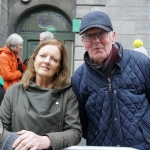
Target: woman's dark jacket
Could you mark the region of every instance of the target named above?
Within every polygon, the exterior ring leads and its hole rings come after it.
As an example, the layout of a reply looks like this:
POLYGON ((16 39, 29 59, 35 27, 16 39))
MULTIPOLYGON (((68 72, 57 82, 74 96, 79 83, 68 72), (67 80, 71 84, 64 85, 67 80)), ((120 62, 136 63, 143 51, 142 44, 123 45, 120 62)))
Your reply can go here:
POLYGON ((150 149, 150 89, 150 59, 141 53, 130 50, 124 50, 120 44, 120 48, 119 51, 120 59, 117 61, 116 66, 111 78, 109 80, 97 69, 85 63, 78 68, 75 72, 72 77, 72 85, 75 92, 77 96, 79 102, 80 116, 83 132, 83 136, 87 141, 87 145, 94 146, 118 146, 133 147, 142 150, 146 150, 150 149))

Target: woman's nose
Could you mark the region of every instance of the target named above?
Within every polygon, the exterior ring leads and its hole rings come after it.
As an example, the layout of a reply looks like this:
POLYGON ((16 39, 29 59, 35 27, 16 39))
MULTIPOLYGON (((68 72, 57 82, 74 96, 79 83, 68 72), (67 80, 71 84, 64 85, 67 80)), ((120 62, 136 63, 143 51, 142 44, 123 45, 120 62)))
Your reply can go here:
POLYGON ((44 60, 45 63, 50 63, 50 58, 46 57, 44 60))

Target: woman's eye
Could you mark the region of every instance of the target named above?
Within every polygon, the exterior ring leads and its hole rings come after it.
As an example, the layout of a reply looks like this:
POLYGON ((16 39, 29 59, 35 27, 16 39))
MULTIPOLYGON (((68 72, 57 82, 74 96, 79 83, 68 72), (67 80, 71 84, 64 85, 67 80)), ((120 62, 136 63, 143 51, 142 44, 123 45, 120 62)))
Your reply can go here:
POLYGON ((58 61, 54 58, 51 58, 51 61, 52 59, 55 63, 56 62, 58 61))
POLYGON ((45 57, 45 55, 40 55, 41 57, 45 57))

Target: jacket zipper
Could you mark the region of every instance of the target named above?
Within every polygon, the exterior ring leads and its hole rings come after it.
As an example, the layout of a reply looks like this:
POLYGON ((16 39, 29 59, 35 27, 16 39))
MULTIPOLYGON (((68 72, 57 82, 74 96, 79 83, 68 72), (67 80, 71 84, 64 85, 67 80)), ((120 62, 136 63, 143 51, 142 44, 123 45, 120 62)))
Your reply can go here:
POLYGON ((112 92, 111 82, 111 78, 109 77, 108 76, 108 80, 109 92, 112 92))

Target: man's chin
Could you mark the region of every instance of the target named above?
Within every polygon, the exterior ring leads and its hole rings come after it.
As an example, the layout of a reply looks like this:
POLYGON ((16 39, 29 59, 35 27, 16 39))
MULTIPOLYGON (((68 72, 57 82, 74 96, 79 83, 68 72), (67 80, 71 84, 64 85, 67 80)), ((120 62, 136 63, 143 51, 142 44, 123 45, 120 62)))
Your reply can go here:
POLYGON ((108 58, 103 57, 103 56, 99 54, 95 56, 93 60, 95 63, 100 65, 108 58))

